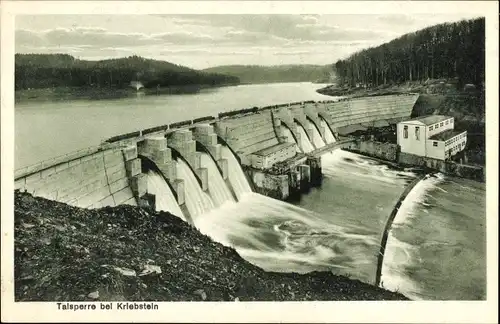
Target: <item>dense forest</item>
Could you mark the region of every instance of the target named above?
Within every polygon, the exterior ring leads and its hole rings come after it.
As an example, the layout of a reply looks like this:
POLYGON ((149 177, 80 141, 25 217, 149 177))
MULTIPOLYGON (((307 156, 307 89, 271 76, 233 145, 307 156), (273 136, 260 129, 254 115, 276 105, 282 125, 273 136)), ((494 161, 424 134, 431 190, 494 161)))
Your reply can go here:
POLYGON ((227 66, 219 66, 202 70, 206 72, 217 73, 238 77, 241 83, 249 84, 262 83, 287 82, 330 82, 331 65, 326 66, 318 65, 291 65, 269 66, 247 65, 229 65, 227 66))
POLYGON ((483 87, 485 70, 485 18, 471 19, 452 23, 445 23, 426 28, 413 33, 406 34, 380 46, 363 50, 352 55, 347 59, 337 61, 335 65, 336 72, 340 85, 357 86, 355 85, 375 86, 386 84, 395 84, 410 81, 445 78, 450 79, 457 79, 459 86, 471 83, 480 88, 483 87))
POLYGON ((66 54, 15 54, 15 90, 33 88, 72 87, 92 87, 125 88, 129 86, 132 81, 139 81, 147 88, 192 85, 219 85, 236 84, 240 82, 237 77, 213 73, 202 72, 167 62, 155 60, 134 56, 123 58, 94 61, 80 60, 66 54))

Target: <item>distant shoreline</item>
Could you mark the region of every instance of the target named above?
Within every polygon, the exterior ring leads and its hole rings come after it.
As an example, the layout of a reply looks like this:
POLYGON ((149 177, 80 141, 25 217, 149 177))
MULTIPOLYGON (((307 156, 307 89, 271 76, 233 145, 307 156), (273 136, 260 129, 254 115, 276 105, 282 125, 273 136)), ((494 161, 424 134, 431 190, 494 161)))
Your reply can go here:
POLYGON ((15 103, 19 103, 33 101, 51 101, 74 100, 95 100, 110 99, 131 98, 143 95, 157 95, 180 94, 193 94, 205 89, 218 88, 229 86, 240 85, 238 84, 229 84, 225 85, 191 85, 181 86, 163 87, 159 89, 153 88, 143 88, 138 91, 131 88, 117 88, 95 87, 56 87, 52 88, 24 89, 15 91, 15 103))

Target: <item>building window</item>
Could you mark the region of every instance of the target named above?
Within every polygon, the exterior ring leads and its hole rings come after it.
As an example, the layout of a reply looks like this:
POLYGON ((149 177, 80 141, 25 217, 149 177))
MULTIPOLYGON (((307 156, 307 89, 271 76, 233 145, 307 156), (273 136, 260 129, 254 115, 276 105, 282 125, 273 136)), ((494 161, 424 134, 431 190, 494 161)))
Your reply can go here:
POLYGON ((429 131, 432 131, 433 130, 433 126, 430 126, 429 129, 429 131))
POLYGON ((439 128, 439 124, 436 124, 435 127, 435 129, 439 128))
POLYGON ((441 128, 443 126, 443 122, 441 122, 440 125, 441 128))
POLYGON ((437 147, 438 146, 438 142, 434 141, 433 144, 434 147, 437 147))
POLYGON ((403 131, 403 136, 406 140, 408 137, 408 126, 405 125, 403 131))
POLYGON ((448 120, 444 123, 447 125, 448 125, 449 121, 448 120))
POLYGON ((420 127, 416 126, 415 129, 415 136, 417 141, 420 140, 420 127))

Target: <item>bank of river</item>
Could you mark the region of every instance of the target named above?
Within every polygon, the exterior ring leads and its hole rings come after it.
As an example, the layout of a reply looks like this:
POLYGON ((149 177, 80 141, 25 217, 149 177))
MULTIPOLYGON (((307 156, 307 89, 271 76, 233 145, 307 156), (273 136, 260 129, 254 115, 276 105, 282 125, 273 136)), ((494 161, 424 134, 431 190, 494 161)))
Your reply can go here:
POLYGON ((138 90, 131 88, 80 87, 60 87, 36 89, 15 90, 15 99, 16 103, 20 103, 32 101, 36 102, 45 101, 52 101, 85 100, 99 100, 110 99, 131 98, 139 96, 154 95, 167 95, 190 94, 195 94, 204 89, 218 88, 225 86, 197 85, 192 85, 178 86, 155 88, 142 88, 138 90))
POLYGON ((83 301, 88 300, 111 301, 232 301, 237 300, 246 301, 377 300, 406 300, 404 296, 356 280, 334 275, 330 272, 314 272, 306 274, 267 272, 243 259, 232 249, 215 242, 178 218, 167 213, 141 209, 133 206, 123 206, 93 210, 82 209, 16 192, 14 201, 15 219, 15 301, 83 301), (154 269, 144 275, 144 269, 154 269))

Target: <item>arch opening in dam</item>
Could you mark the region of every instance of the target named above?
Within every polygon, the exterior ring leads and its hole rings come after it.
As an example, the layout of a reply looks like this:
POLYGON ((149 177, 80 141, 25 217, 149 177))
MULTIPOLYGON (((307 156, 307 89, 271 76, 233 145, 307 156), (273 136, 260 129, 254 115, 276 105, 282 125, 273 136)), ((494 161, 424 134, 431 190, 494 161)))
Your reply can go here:
POLYGON ((282 122, 280 126, 282 129, 282 133, 284 137, 285 137, 287 142, 296 144, 296 152, 299 153, 303 152, 299 144, 300 142, 296 137, 295 135, 288 126, 287 124, 283 123, 282 122))
POLYGON ((295 123, 299 134, 300 139, 300 143, 298 144, 302 147, 301 148, 304 153, 309 153, 313 151, 315 149, 304 127, 301 123, 296 120, 295 119, 295 123))
POLYGON ((180 218, 186 221, 187 220, 178 203, 178 196, 170 182, 156 164, 156 163, 146 156, 138 154, 138 156, 141 160, 141 172, 146 175, 147 188, 146 191, 148 195, 147 199, 149 206, 153 207, 158 211, 167 211, 180 218))
POLYGON ((320 116, 320 122, 322 126, 325 130, 325 143, 328 144, 334 143, 336 142, 336 138, 330 126, 322 116, 320 116))
POLYGON ((208 192, 211 197, 215 207, 219 207, 225 203, 230 202, 236 202, 235 194, 229 187, 222 177, 222 175, 217 165, 210 155, 204 152, 201 155, 201 165, 207 169, 208 173, 208 192))
POLYGON ((185 206, 191 218, 195 224, 197 217, 213 209, 215 205, 209 194, 203 190, 194 173, 186 161, 182 159, 178 159, 176 162, 176 168, 178 177, 184 181, 184 188, 187 193, 185 196, 185 206))
POLYGON ((306 116, 306 119, 309 124, 309 127, 312 131, 312 142, 314 145, 316 149, 322 148, 326 145, 325 141, 321 135, 323 132, 324 134, 324 128, 322 133, 322 131, 320 131, 321 124, 319 127, 309 116, 306 116))

